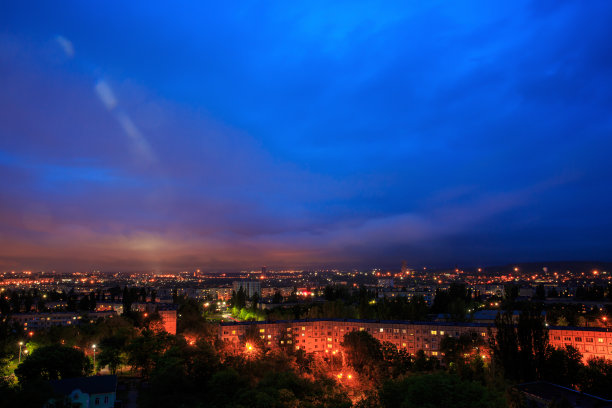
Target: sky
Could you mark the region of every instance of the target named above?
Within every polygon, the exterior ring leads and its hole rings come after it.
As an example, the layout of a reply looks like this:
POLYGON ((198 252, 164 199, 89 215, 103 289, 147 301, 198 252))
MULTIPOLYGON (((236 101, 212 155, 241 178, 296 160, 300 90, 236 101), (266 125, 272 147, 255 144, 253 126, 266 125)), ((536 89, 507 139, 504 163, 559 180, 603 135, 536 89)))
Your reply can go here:
POLYGON ((200 268, 209 271, 267 267, 399 268, 403 259, 411 266, 471 266, 532 261, 575 260, 612 261, 612 3, 608 1, 491 1, 309 2, 159 2, 155 1, 53 2, 4 1, 0 8, 0 270, 123 270, 164 271, 200 268))

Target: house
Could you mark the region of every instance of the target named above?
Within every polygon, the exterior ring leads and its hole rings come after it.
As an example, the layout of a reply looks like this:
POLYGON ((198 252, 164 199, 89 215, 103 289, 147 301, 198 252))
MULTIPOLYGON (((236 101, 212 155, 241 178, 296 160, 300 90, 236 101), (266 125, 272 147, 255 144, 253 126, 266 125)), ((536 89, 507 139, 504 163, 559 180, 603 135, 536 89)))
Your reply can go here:
POLYGON ((102 375, 104 376, 81 377, 49 381, 56 397, 47 404, 48 407, 54 407, 57 400, 62 398, 71 400, 72 406, 83 408, 114 408, 116 397, 117 379, 117 375, 102 375))

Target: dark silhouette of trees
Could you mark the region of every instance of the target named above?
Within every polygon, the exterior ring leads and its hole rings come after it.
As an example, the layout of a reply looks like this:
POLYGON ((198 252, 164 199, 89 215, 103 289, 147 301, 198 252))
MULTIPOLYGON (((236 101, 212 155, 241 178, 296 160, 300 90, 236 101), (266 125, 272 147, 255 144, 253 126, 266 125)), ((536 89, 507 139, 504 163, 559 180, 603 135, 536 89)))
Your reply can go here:
POLYGON ((83 352, 75 348, 58 345, 52 345, 50 346, 44 346, 34 350, 31 355, 20 364, 15 371, 15 373, 20 382, 27 383, 35 382, 42 379, 47 380, 76 377, 87 375, 91 371, 92 367, 90 360, 85 356, 83 352))
POLYGON ((382 346, 379 340, 375 338, 365 331, 354 331, 345 334, 341 346, 343 347, 347 363, 355 369, 358 373, 363 373, 373 379, 376 378, 380 371, 380 364, 383 360, 382 346))
POLYGON ((487 388, 479 383, 463 380, 457 376, 441 372, 437 372, 432 374, 416 375, 393 381, 387 381, 379 391, 381 406, 387 408, 395 408, 399 407, 406 408, 445 408, 449 407, 462 408, 501 408, 506 406, 503 396, 487 388))
POLYGON ((512 311, 501 313, 497 316, 495 323, 496 332, 490 344, 494 360, 503 370, 506 377, 515 380, 529 381, 537 378, 541 378, 549 347, 548 331, 545 326, 544 319, 538 310, 532 308, 521 312, 517 326, 513 325, 512 311))

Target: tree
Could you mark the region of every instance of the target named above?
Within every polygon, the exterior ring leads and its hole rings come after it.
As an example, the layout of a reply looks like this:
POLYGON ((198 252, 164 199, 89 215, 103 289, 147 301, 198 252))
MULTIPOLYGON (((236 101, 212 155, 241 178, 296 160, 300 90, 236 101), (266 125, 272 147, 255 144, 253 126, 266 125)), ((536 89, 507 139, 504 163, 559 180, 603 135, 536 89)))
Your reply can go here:
POLYGON ((35 349, 30 356, 23 361, 16 369, 15 373, 21 383, 30 383, 41 379, 50 380, 83 376, 91 372, 92 366, 90 360, 85 356, 83 352, 74 348, 57 345, 45 346, 35 349))
POLYGON ((540 300, 544 300, 546 296, 545 291, 543 284, 539 284, 536 288, 535 297, 540 300))
POLYGON ((580 352, 573 347, 568 345, 564 348, 558 348, 556 349, 551 347, 547 354, 545 363, 542 372, 542 378, 553 383, 570 387, 575 387, 579 385, 579 379, 577 375, 583 368, 582 362, 582 356, 580 352))
POLYGON ((276 290, 273 296, 272 303, 275 304, 279 304, 283 302, 283 297, 280 291, 276 290))
POLYGON ((512 319, 512 312, 508 311, 498 315, 495 322, 496 332, 490 344, 495 363, 502 367, 506 378, 517 380, 528 381, 541 377, 542 371, 549 348, 548 332, 545 326, 543 316, 535 309, 529 309, 522 312, 516 328, 512 319))
POLYGON ((353 331, 345 334, 341 345, 344 349, 345 354, 348 364, 354 368, 357 372, 364 373, 374 379, 379 371, 381 363, 383 359, 382 347, 380 341, 364 331, 353 331))
POLYGON ((607 399, 612 399, 612 362, 603 358, 590 358, 580 374, 581 388, 582 391, 588 393, 607 399))
POLYGON ((395 344, 388 342, 383 342, 381 348, 383 357, 387 370, 392 377, 396 377, 407 373, 410 369, 412 367, 413 359, 406 349, 398 349, 395 344))
POLYGON ((148 376, 154 366, 155 361, 162 353, 168 344, 171 336, 164 334, 154 334, 148 330, 144 330, 143 335, 132 340, 127 347, 127 361, 133 368, 140 369, 141 373, 144 377, 148 376))
POLYGON ((505 378, 518 379, 519 375, 519 363, 518 359, 519 353, 517 335, 512 318, 512 311, 498 314, 495 321, 495 327, 496 329, 495 336, 489 336, 491 339, 490 347, 493 354, 493 359, 496 364, 503 369, 505 378))
POLYGON ((100 345, 100 351, 98 357, 98 363, 100 367, 108 366, 111 374, 116 374, 118 368, 125 363, 127 358, 125 351, 127 344, 127 337, 119 336, 112 336, 101 340, 100 345))
POLYGON ((454 375, 441 372, 437 372, 432 374, 416 375, 393 381, 387 381, 379 391, 381 406, 387 408, 394 408, 398 407, 407 408, 445 408, 449 407, 464 408, 501 408, 506 406, 503 396, 488 389, 479 383, 462 380, 454 375))

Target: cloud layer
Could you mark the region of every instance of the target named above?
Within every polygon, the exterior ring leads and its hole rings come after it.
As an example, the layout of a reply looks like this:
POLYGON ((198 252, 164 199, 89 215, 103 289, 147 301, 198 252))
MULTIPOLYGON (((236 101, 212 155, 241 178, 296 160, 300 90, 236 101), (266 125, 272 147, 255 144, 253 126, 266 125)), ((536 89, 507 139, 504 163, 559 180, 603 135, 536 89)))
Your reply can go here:
POLYGON ((549 259, 611 259, 612 149, 612 49, 608 46, 612 6, 605 1, 523 2, 492 6, 489 2, 446 2, 382 7, 374 2, 286 4, 196 5, 178 10, 160 4, 80 3, 0 6, 0 182, 0 269, 106 269, 171 270, 200 267, 215 270, 269 265, 305 267, 326 266, 354 267, 395 266, 404 258, 412 265, 476 264, 549 259))

